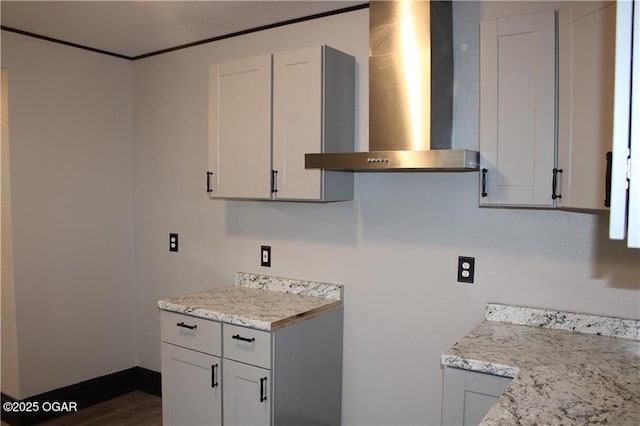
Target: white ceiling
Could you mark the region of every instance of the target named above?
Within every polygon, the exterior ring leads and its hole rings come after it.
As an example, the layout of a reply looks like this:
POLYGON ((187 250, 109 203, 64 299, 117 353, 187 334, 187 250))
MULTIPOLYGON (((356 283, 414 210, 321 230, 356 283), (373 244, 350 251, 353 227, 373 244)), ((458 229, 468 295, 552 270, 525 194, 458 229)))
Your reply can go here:
POLYGON ((129 1, 11 1, 1 0, 1 25, 8 27, 130 57, 134 57, 185 44, 285 21, 350 7, 368 2, 335 0, 327 1, 154 1, 147 0, 129 1))

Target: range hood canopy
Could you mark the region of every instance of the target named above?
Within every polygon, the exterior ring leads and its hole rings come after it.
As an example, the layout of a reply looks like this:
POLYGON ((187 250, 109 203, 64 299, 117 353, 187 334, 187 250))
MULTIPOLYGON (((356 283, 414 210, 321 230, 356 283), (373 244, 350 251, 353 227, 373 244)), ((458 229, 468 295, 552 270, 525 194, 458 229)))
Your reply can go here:
POLYGON ((442 1, 371 1, 370 6, 369 102, 369 152, 354 152, 305 154, 305 168, 318 169, 356 171, 477 171, 479 166, 479 155, 478 151, 452 149, 453 75, 453 57, 451 3, 442 1))

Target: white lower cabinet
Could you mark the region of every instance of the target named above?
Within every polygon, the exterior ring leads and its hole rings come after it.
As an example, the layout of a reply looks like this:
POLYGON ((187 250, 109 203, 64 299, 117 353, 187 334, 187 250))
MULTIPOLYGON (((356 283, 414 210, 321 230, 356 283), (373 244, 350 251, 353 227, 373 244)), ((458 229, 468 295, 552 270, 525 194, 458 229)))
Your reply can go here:
POLYGON ((341 308, 326 312, 309 319, 271 331, 265 331, 203 319, 161 310, 162 389, 163 425, 195 425, 255 426, 270 425, 287 426, 324 425, 341 425, 342 375, 342 330, 343 312, 341 308))
POLYGON ((510 378, 455 368, 445 367, 444 374, 442 425, 478 425, 511 382, 510 378))

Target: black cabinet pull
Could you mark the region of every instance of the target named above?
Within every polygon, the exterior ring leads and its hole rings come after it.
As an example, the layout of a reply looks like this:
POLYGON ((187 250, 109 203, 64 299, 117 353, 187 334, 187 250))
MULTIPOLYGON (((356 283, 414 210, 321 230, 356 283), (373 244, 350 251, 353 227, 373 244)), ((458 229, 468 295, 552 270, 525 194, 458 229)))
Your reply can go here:
POLYGON ((259 402, 265 402, 267 399, 266 393, 266 389, 267 377, 263 377, 265 378, 260 378, 260 398, 259 402))
POLYGON ((185 324, 184 322, 180 322, 176 324, 179 327, 186 328, 191 330, 195 330, 197 327, 197 325, 196 324, 192 325, 185 324))
POLYGON ((483 197, 487 197, 486 186, 486 177, 488 170, 489 169, 483 168, 482 169, 482 189, 481 196, 483 197))
POLYGON ((271 173, 271 191, 272 193, 276 193, 278 192, 277 187, 277 177, 278 171, 276 170, 272 170, 271 173))
POLYGON ((213 364, 211 367, 211 387, 214 388, 218 386, 219 384, 217 378, 218 375, 217 374, 218 364, 213 364))
POLYGON ((243 337, 238 334, 232 336, 232 339, 248 342, 252 343, 253 342, 255 341, 255 337, 249 338, 243 337))
POLYGON ((213 173, 208 171, 206 173, 206 183, 207 193, 209 193, 213 192, 210 182, 210 177, 211 177, 213 173))
POLYGON ((605 188, 605 194, 604 207, 610 207, 611 199, 611 192, 612 170, 612 152, 610 151, 606 153, 606 165, 605 188))
POLYGON ((562 197, 562 195, 557 193, 558 178, 558 173, 562 173, 564 169, 559 169, 555 168, 553 169, 552 190, 552 194, 551 198, 554 200, 563 198, 562 197))

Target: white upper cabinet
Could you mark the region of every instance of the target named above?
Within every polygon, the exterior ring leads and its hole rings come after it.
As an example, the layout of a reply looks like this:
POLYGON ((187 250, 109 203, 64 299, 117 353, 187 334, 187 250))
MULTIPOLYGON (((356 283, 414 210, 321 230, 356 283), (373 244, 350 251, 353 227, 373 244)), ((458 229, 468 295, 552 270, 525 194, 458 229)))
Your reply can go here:
POLYGON ((612 166, 610 222, 609 238, 623 240, 626 236, 628 247, 640 248, 640 49, 640 3, 634 0, 617 3, 616 20, 616 52, 615 75, 613 150, 612 166))
POLYGON ((211 195, 215 197, 230 197, 260 199, 271 199, 271 94, 272 62, 271 54, 211 65, 210 73, 210 136, 209 159, 211 175, 209 181, 212 190, 211 195))
POLYGON ((560 177, 561 186, 558 206, 562 208, 591 209, 604 209, 607 166, 607 154, 612 148, 613 105, 614 83, 616 6, 614 2, 570 2, 559 9, 558 36, 559 62, 558 169, 562 170, 560 177))
POLYGON ((210 114, 210 169, 207 183, 212 197, 312 201, 333 201, 353 199, 353 173, 304 169, 304 153, 352 151, 354 142, 355 61, 353 57, 325 45, 211 65, 210 114))
POLYGON ((482 21, 480 27, 480 148, 481 154, 480 205, 524 206, 553 207, 556 203, 552 196, 553 172, 556 160, 555 121, 555 97, 556 78, 555 50, 556 31, 554 10, 482 21))

